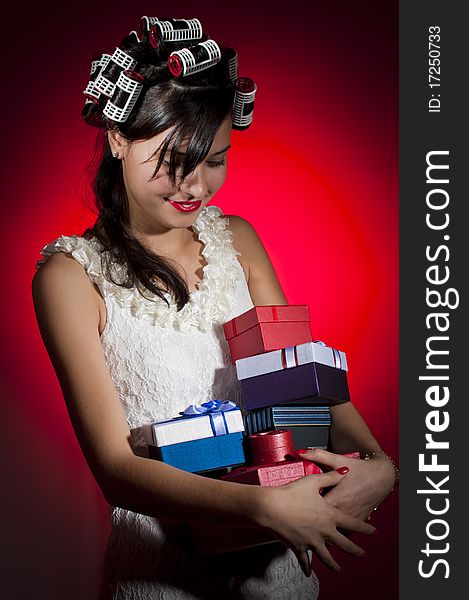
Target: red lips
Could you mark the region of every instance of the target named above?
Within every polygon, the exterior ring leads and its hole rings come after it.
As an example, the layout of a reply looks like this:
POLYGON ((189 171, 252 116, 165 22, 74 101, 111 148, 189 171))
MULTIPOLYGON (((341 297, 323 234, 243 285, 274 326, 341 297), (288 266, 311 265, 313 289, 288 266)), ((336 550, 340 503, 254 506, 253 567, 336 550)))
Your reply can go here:
POLYGON ((180 212, 193 212, 199 209, 202 203, 201 201, 193 202, 182 203, 169 200, 168 199, 169 204, 174 208, 180 212))

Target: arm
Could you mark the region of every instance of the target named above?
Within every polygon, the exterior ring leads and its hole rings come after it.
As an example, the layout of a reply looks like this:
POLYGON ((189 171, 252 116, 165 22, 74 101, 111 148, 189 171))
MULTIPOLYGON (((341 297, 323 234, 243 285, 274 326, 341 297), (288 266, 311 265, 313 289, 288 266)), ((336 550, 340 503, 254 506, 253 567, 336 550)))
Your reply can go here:
POLYGON ((377 506, 385 499, 392 489, 395 481, 396 473, 392 462, 384 453, 377 453, 369 460, 344 459, 340 454, 352 451, 359 451, 362 459, 368 451, 382 450, 357 410, 351 402, 331 407, 332 424, 331 429, 331 439, 332 453, 317 449, 310 451, 303 456, 311 460, 334 469, 343 464, 350 468, 349 477, 329 492, 325 497, 328 502, 342 511, 365 520, 377 506))
POLYGON ((73 427, 90 469, 108 503, 151 516, 165 518, 180 518, 181 513, 197 515, 198 520, 230 521, 237 523, 252 524, 258 501, 258 490, 251 486, 230 485, 224 482, 204 478, 133 454, 130 444, 130 433, 120 402, 105 361, 98 332, 99 316, 95 289, 82 267, 68 255, 59 253, 50 257, 34 277, 32 288, 35 309, 40 332, 59 381, 73 427))
MULTIPOLYGON (((331 408, 332 423, 331 430, 331 440, 333 453, 320 450, 311 451, 304 456, 334 469, 347 465, 351 470, 350 476, 346 478, 327 495, 327 500, 343 511, 365 519, 374 508, 387 496, 393 485, 395 474, 394 468, 390 460, 383 454, 375 454, 371 460, 358 462, 354 459, 344 459, 340 454, 357 450, 364 456, 367 451, 380 449, 379 445, 364 421, 352 403, 348 402, 331 408)), ((248 270, 248 285, 254 305, 288 304, 269 258, 255 230, 246 220, 236 216, 229 216, 230 228, 233 232, 233 242, 248 270)))
MULTIPOLYGON (((241 254, 244 268, 247 272, 249 289, 254 305, 288 304, 268 255, 254 228, 243 218, 236 216, 229 216, 229 226, 233 234, 233 243, 235 247, 241 254)), ((351 402, 331 407, 332 424, 331 429, 331 439, 333 451, 337 453, 343 453, 358 450, 363 454, 369 450, 380 449, 379 445, 364 421, 351 402)))
MULTIPOLYGON (((248 286, 254 305, 284 305, 288 303, 269 257, 255 229, 242 217, 230 215, 229 220, 229 227, 233 233, 233 245, 240 252, 242 264, 247 276, 248 286)), ((331 429, 334 451, 340 453, 358 449, 368 450, 380 448, 363 420, 350 402, 345 404, 332 408, 333 422, 331 429)), ((349 466, 353 459, 345 459, 341 456, 324 453, 336 458, 333 469, 343 466, 349 466)), ((348 476, 332 489, 334 490, 343 485, 348 476)), ((329 561, 328 566, 333 565, 332 558, 328 557, 329 561)), ((343 509, 349 509, 348 505, 343 502, 343 509)))
POLYGON ((361 555, 361 549, 337 531, 337 526, 372 534, 374 528, 330 506, 318 493, 321 486, 334 485, 345 476, 334 472, 307 478, 288 489, 265 488, 216 480, 189 473, 159 462, 134 455, 129 442, 130 434, 120 402, 109 373, 99 338, 99 311, 94 287, 82 267, 66 254, 54 254, 34 277, 32 288, 35 311, 42 337, 60 384, 74 430, 90 469, 108 502, 113 505, 157 518, 258 527, 270 530, 293 549, 306 574, 309 568, 305 547, 313 547, 325 564, 335 569, 336 564, 325 547, 324 540, 328 539, 353 555, 361 555))
POLYGON ((380 447, 370 430, 352 402, 348 402, 331 407, 332 426, 331 427, 331 443, 332 451, 338 453, 344 453, 354 451, 359 451, 363 457, 367 451, 380 449, 380 447))

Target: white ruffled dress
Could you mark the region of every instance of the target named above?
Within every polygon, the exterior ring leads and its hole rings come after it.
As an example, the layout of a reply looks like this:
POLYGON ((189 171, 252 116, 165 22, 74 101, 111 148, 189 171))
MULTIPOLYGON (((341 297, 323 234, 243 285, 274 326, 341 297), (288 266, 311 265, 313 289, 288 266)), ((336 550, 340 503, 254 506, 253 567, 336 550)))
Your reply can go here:
MULTIPOLYGON (((202 252, 206 262, 200 287, 190 295, 190 301, 178 312, 170 293, 165 294, 171 306, 145 290, 145 299, 136 288, 127 289, 106 279, 101 268, 101 245, 95 237, 89 240, 76 235, 62 236, 45 246, 41 252, 44 258, 37 262, 37 269, 55 252, 67 252, 82 265, 103 296, 107 314, 105 328, 101 336, 103 352, 127 419, 134 453, 147 458, 148 453, 143 437, 142 426, 157 420, 171 419, 191 403, 202 403, 213 399, 230 400, 242 405, 242 395, 221 325, 253 307, 243 269, 237 258, 239 254, 232 245, 232 232, 227 228, 228 220, 217 206, 208 206, 203 209, 192 227, 204 245, 202 252)), ((316 577, 305 579, 292 552, 279 543, 205 559, 192 555, 184 542, 184 529, 170 526, 162 521, 110 505, 111 532, 105 559, 104 574, 100 600, 192 600, 198 598, 243 598, 273 600, 315 600, 319 584, 316 577)), ((114 264, 115 281, 124 275, 122 266, 114 264)))

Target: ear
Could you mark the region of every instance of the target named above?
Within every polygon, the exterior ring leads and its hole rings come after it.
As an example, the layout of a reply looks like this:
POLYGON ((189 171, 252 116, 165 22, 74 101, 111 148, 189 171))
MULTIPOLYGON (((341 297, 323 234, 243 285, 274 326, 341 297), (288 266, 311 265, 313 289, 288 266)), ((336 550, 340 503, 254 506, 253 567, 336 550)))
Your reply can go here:
POLYGON ((128 142, 124 136, 116 129, 109 129, 107 132, 108 140, 111 150, 111 151, 114 156, 117 152, 120 159, 124 158, 125 153, 128 146, 128 142))

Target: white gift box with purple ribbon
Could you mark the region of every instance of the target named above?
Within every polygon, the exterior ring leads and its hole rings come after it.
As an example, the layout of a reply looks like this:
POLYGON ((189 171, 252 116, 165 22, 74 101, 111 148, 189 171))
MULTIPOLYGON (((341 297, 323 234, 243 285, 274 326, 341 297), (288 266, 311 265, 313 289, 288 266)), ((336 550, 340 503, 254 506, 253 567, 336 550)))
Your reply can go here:
POLYGON ((350 396, 347 379, 347 366, 345 354, 318 341, 296 345, 237 360, 236 364, 237 374, 242 386, 244 407, 247 411, 270 406, 292 403, 299 405, 325 405, 332 406, 350 401, 350 396))
POLYGON ((143 427, 145 443, 152 446, 161 447, 201 439, 214 437, 244 431, 244 423, 240 409, 235 403, 228 401, 213 400, 199 405, 189 405, 181 414, 182 416, 169 420, 153 423, 143 427))
POLYGON ((320 341, 314 341, 256 355, 236 360, 235 364, 239 381, 245 379, 281 370, 314 362, 346 371, 348 370, 345 353, 328 346, 320 341))

